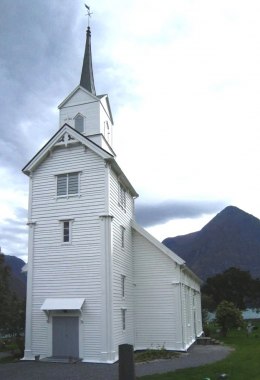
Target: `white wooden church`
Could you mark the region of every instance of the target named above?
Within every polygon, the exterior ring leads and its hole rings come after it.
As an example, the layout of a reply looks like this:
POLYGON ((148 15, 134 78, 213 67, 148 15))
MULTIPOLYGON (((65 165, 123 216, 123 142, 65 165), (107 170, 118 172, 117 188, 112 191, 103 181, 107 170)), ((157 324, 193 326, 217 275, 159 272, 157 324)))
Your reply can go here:
POLYGON ((182 259, 158 241, 135 222, 135 199, 138 195, 117 162, 113 146, 113 121, 108 95, 96 95, 93 75, 91 49, 91 33, 88 27, 80 83, 59 106, 60 117, 58 130, 22 170, 30 179, 28 220, 29 230, 29 245, 27 274, 28 278, 27 292, 25 360, 34 360, 38 354, 40 358, 53 357, 69 357, 80 358, 85 362, 114 363, 118 358, 118 345, 125 343, 132 344, 135 350, 163 347, 172 350, 186 350, 202 334, 200 281, 196 275, 189 270, 182 259))

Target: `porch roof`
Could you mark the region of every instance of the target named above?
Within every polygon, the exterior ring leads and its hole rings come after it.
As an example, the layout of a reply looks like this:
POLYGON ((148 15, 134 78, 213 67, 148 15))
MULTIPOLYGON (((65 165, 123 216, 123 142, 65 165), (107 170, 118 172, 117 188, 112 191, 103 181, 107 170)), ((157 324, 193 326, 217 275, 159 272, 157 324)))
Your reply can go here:
POLYGON ((82 307, 85 300, 84 298, 47 298, 42 305, 41 308, 42 311, 63 310, 81 310, 82 307))

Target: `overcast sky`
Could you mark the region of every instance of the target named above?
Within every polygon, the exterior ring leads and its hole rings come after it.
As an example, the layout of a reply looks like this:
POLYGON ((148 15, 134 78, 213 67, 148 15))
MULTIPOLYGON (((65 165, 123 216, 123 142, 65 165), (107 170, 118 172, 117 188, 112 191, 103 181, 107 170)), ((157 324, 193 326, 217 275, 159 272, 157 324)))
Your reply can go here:
MULTIPOLYGON (((159 1, 147 0, 91 0, 89 4, 94 12, 91 19, 93 63, 96 89, 98 94, 108 93, 115 122, 114 139, 118 162, 140 196, 136 203, 137 221, 159 239, 199 230, 218 212, 228 205, 234 205, 256 216, 260 217, 260 28, 260 0, 163 0, 159 1)), ((27 214, 28 178, 20 172, 28 161, 58 129, 58 105, 79 84, 87 23, 86 11, 82 0, 0 0, 0 97, 1 101, 0 166, 1 181, 0 194, 0 244, 4 253, 27 258, 27 214)))

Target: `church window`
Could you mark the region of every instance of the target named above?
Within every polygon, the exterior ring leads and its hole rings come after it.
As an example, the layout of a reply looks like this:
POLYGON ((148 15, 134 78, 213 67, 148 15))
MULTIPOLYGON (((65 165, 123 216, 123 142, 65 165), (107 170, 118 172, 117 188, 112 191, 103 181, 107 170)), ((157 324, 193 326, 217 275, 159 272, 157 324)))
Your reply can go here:
POLYGON ((65 243, 71 243, 71 220, 66 220, 62 221, 62 242, 65 243))
POLYGON ((126 191, 124 187, 120 184, 119 185, 119 204, 124 210, 126 207, 126 191))
POLYGON ((69 173, 65 174, 62 174, 57 176, 57 196, 65 196, 74 195, 79 193, 79 173, 69 173))
POLYGON ((84 132, 84 119, 82 115, 78 114, 75 118, 74 121, 75 125, 75 129, 79 132, 81 133, 84 132))
POLYGON ((125 229, 122 225, 121 227, 121 248, 124 248, 125 246, 125 229))
POLYGON ((125 275, 121 275, 121 284, 122 298, 125 298, 125 283, 126 277, 125 275))
POLYGON ((122 316, 122 328, 124 332, 126 329, 126 309, 122 308, 121 310, 122 316))

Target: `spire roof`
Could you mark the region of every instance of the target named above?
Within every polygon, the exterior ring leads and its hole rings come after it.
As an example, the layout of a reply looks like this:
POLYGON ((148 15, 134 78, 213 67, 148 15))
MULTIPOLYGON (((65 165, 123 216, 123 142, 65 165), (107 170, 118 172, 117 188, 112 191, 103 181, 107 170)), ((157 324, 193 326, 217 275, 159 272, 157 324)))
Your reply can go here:
POLYGON ((85 53, 84 56, 82 70, 80 82, 80 85, 94 95, 96 95, 94 80, 92 63, 91 44, 91 34, 90 27, 87 28, 86 37, 85 53))

